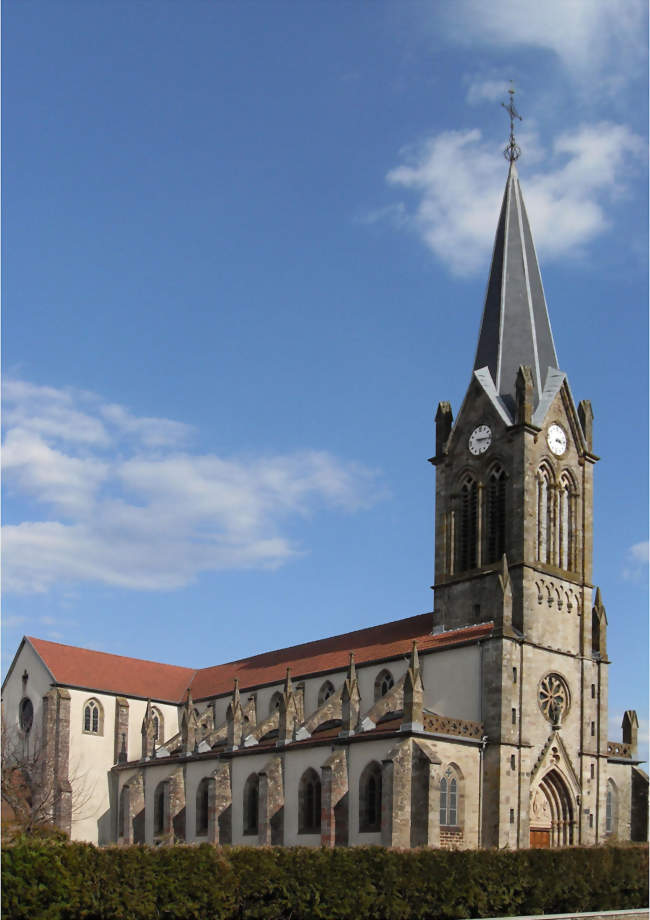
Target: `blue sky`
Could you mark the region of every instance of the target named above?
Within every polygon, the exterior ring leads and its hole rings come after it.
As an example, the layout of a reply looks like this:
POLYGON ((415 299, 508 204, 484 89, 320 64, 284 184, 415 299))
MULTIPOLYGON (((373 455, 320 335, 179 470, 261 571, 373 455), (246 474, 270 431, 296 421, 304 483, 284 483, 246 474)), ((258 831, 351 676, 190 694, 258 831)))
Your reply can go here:
POLYGON ((3 669, 24 633, 104 650, 198 667, 430 610, 433 573, 434 413, 438 400, 448 399, 456 412, 470 378, 493 237, 506 175, 507 118, 500 105, 514 79, 519 110, 520 178, 536 241, 558 355, 576 399, 591 398, 595 414, 595 573, 609 617, 610 709, 616 724, 625 708, 637 707, 647 742, 647 453, 647 13, 643 2, 392 2, 49 3, 30 1, 4 5, 3 143, 4 535, 3 669))

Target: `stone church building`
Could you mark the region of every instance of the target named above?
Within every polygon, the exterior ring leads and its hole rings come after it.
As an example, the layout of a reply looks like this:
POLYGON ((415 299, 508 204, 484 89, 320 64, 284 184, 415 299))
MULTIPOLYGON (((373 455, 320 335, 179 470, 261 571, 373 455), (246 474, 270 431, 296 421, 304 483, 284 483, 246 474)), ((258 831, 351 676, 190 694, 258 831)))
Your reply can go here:
POLYGON ((592 576, 593 416, 589 400, 576 404, 556 354, 537 259, 514 160, 511 156, 473 368, 466 395, 455 419, 448 401, 438 404, 435 443, 436 496, 434 611, 354 632, 199 670, 117 656, 25 637, 3 684, 4 723, 27 751, 41 751, 45 780, 53 790, 53 820, 75 838, 105 843, 205 841, 221 844, 328 846, 374 844, 398 847, 549 847, 647 837, 647 776, 637 766, 637 713, 625 712, 620 740, 608 740, 607 615, 592 576), (74 810, 78 783, 88 792, 84 808, 74 810))

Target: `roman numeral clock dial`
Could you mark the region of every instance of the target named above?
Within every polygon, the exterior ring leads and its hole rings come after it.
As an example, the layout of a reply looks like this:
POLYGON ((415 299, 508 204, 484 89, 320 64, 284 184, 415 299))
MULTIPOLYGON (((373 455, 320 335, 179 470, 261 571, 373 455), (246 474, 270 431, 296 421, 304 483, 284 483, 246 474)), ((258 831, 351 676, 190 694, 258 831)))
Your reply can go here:
POLYGON ((468 445, 470 453, 476 456, 485 453, 491 444, 492 438, 492 432, 488 425, 481 425, 474 429, 470 436, 468 445))

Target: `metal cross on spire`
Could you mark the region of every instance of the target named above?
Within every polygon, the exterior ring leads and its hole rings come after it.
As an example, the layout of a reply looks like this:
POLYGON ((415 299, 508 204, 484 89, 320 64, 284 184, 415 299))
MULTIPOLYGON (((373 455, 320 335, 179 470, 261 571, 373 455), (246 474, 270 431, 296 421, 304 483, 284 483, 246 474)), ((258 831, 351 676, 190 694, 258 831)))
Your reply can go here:
POLYGON ((512 163, 518 159, 521 154, 521 149, 516 143, 514 133, 514 118, 522 120, 514 105, 514 98, 515 90, 511 87, 508 91, 510 97, 508 105, 502 102, 502 105, 510 115, 510 134, 508 143, 504 151, 504 157, 512 163))

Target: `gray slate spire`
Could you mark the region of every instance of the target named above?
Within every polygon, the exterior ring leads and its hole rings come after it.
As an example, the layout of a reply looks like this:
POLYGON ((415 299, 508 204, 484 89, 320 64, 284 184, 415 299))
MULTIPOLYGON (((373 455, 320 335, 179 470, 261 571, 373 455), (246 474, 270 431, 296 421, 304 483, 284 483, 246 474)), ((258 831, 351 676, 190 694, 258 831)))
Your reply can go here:
POLYGON ((474 370, 488 367, 498 393, 510 407, 514 407, 516 378, 519 367, 523 365, 531 367, 533 382, 533 407, 537 406, 545 383, 548 367, 558 368, 558 364, 536 254, 515 165, 511 162, 495 239, 492 261, 479 337, 474 370))

